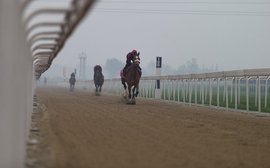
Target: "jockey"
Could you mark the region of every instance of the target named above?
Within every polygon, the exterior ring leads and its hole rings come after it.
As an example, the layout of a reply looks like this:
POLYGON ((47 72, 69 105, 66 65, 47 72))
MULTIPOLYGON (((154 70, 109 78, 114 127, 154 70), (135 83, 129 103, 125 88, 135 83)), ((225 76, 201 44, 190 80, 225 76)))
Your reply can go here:
POLYGON ((71 78, 75 78, 75 73, 73 73, 75 72, 71 73, 71 78))
MULTIPOLYGON (((126 71, 128 67, 132 64, 132 62, 135 57, 135 56, 139 56, 140 54, 140 52, 135 51, 137 50, 132 50, 134 51, 129 52, 126 57, 126 64, 123 70, 123 75, 125 76, 126 75, 126 71)), ((140 70, 142 69, 138 66, 140 70)))
POLYGON ((102 67, 98 64, 94 66, 94 80, 95 78, 97 74, 97 73, 101 73, 103 77, 102 71, 102 67))
POLYGON ((98 63, 96 66, 95 64, 94 71, 95 72, 102 72, 102 68, 98 63))

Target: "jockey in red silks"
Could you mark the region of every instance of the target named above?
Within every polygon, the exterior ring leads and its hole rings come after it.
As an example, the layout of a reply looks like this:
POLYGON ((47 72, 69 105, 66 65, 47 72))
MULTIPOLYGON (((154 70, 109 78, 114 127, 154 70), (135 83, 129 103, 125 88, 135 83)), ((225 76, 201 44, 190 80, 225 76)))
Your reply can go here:
MULTIPOLYGON (((132 50, 134 51, 129 52, 126 57, 126 64, 123 70, 123 76, 127 75, 126 74, 126 71, 129 66, 131 65, 133 60, 134 60, 135 56, 139 56, 140 54, 140 52, 135 51, 137 50, 132 50)), ((142 69, 138 66, 140 70, 142 69)))

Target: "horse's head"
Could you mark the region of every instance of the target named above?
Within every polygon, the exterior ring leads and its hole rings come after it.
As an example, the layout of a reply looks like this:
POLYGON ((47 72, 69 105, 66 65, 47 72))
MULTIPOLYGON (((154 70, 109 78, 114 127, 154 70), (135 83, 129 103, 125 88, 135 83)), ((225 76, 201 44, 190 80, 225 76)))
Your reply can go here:
POLYGON ((134 58, 133 63, 137 65, 141 64, 140 63, 140 59, 139 55, 136 55, 134 58))

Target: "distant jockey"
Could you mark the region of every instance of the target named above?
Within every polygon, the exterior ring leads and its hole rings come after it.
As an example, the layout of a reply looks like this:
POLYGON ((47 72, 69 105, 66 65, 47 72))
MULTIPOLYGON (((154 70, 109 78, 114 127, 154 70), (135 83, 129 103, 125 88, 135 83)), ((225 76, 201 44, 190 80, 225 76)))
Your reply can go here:
MULTIPOLYGON (((131 64, 132 64, 135 57, 135 56, 139 56, 140 54, 140 52, 135 51, 137 50, 132 50, 134 51, 129 52, 126 57, 126 64, 123 70, 123 74, 125 77, 127 69, 131 64)), ((139 66, 138 64, 138 66, 141 72, 141 68, 139 66)))

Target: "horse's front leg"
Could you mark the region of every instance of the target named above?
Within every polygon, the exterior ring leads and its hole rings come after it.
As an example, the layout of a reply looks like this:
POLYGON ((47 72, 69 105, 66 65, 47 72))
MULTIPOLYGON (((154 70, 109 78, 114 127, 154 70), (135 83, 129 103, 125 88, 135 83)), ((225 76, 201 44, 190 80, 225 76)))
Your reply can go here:
POLYGON ((102 88, 102 86, 99 87, 99 92, 101 92, 102 88))
POLYGON ((137 97, 139 93, 139 84, 137 84, 136 87, 136 92, 135 97, 137 97))
POLYGON ((123 84, 125 91, 127 87, 125 81, 123 80, 121 80, 122 84, 122 86, 123 84))
POLYGON ((135 99, 133 98, 138 96, 135 94, 135 91, 136 87, 134 85, 134 88, 132 90, 132 99, 135 99))
POLYGON ((98 87, 99 86, 95 85, 96 90, 94 91, 98 92, 98 87))
POLYGON ((131 99, 131 87, 128 87, 129 99, 131 99))

